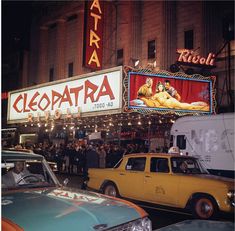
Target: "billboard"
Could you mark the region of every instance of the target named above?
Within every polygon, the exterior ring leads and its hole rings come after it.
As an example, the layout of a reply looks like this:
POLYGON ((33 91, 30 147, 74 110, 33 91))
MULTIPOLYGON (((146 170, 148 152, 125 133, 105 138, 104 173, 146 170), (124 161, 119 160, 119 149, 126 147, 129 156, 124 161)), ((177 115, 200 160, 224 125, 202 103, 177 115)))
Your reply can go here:
POLYGON ((189 112, 208 113, 212 113, 214 109, 213 106, 213 78, 196 78, 191 76, 187 76, 158 74, 149 74, 134 72, 129 72, 128 77, 128 109, 146 109, 166 111, 189 112))
POLYGON ((83 115, 95 115, 106 114, 108 109, 109 114, 120 112, 122 107, 122 68, 118 67, 78 77, 75 77, 61 81, 57 81, 28 88, 22 89, 17 91, 9 92, 8 111, 8 123, 21 122, 27 121, 29 117, 32 122, 39 118, 45 117, 48 118, 52 117, 56 119, 62 118, 63 115, 78 116, 83 115))

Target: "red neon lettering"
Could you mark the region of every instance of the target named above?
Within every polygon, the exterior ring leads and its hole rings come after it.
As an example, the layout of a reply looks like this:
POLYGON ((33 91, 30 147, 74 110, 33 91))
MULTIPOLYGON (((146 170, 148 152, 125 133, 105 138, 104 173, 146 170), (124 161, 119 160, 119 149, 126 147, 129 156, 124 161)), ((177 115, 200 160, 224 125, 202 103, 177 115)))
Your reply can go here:
POLYGON ((205 65, 206 60, 203 56, 201 59, 200 57, 199 63, 203 65, 204 63, 205 65))
POLYGON ((50 104, 51 102, 49 98, 46 93, 44 93, 38 104, 38 108, 43 111, 47 109, 47 108, 50 104), (47 101, 46 106, 45 104, 44 109, 41 105, 41 104, 44 99, 47 101))
POLYGON ((90 80, 86 80, 85 82, 85 86, 84 99, 84 104, 86 104, 88 98, 90 98, 91 102, 95 102, 94 95, 95 91, 96 92, 98 88, 98 86, 97 86, 89 81, 90 80), (90 88, 91 90, 91 91, 89 94, 88 91, 90 88))
POLYGON ((177 51, 180 55, 178 59, 179 62, 193 63, 195 64, 208 65, 213 66, 214 64, 215 59, 215 55, 213 53, 209 53, 207 57, 208 58, 203 57, 199 55, 194 55, 193 56, 194 52, 186 49, 178 49, 177 51))
POLYGON ((20 109, 22 110, 18 109, 18 108, 17 104, 19 103, 19 101, 23 99, 23 96, 21 95, 19 95, 16 99, 13 105, 13 109, 14 108, 16 112, 20 113, 24 110, 20 109))
POLYGON ((78 105, 79 92, 83 89, 83 86, 82 86, 75 88, 71 88, 70 91, 71 94, 74 94, 75 98, 75 106, 79 106, 78 105))
POLYGON ((33 96, 28 105, 28 106, 32 111, 36 111, 38 109, 32 108, 37 105, 37 102, 33 101, 37 98, 36 97, 40 95, 39 92, 36 92, 33 96))
POLYGON ((2 100, 9 98, 8 97, 8 93, 7 92, 3 92, 1 95, 2 100))
POLYGON ((61 100, 59 104, 59 109, 61 105, 61 104, 65 102, 68 102, 70 107, 71 105, 72 107, 72 100, 71 100, 68 88, 67 84, 66 86, 63 93, 61 100))
POLYGON ((192 59, 192 63, 197 64, 199 62, 200 58, 200 56, 198 54, 196 57, 195 55, 192 59))
POLYGON ((61 99, 62 95, 59 93, 53 90, 52 91, 52 102, 51 109, 53 110, 56 103, 61 99))
POLYGON ((23 112, 30 112, 30 110, 28 109, 26 109, 27 97, 27 93, 24 93, 24 97, 23 108, 23 112))
POLYGON ((107 76, 105 74, 103 82, 100 89, 99 93, 98 93, 96 101, 98 101, 101 96, 109 95, 110 99, 111 100, 115 99, 115 98, 109 83, 108 80, 107 76))
POLYGON ((187 59, 190 53, 189 51, 183 51, 180 55, 178 61, 187 62, 187 59))

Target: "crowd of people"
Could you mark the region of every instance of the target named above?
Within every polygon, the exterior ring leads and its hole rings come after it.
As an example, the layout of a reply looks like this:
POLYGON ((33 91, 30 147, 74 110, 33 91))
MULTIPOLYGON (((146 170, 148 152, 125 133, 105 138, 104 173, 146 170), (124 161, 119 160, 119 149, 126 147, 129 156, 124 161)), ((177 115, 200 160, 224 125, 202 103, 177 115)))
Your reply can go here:
POLYGON ((28 149, 33 151, 34 153, 39 154, 44 156, 46 160, 56 162, 57 164, 57 168, 59 173, 77 174, 83 174, 89 168, 107 168, 114 167, 122 157, 124 155, 132 153, 148 152, 148 149, 144 145, 136 144, 128 144, 124 146, 119 146, 115 144, 86 144, 78 141, 74 141, 66 144, 62 144, 58 145, 45 143, 37 143, 33 145, 26 145, 22 144, 14 146, 14 148, 19 149, 28 149))

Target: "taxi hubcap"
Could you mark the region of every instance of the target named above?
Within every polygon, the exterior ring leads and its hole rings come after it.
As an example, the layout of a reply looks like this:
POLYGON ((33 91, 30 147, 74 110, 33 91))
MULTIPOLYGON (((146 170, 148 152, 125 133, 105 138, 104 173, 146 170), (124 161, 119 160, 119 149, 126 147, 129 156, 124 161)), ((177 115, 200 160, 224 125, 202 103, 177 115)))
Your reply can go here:
POLYGON ((196 209, 196 210, 198 214, 201 218, 209 218, 213 213, 213 205, 211 201, 209 199, 203 198, 204 199, 200 199, 197 204, 196 209))
POLYGON ((107 186, 105 190, 105 194, 108 195, 116 197, 116 191, 114 187, 115 186, 110 185, 108 186, 107 186))

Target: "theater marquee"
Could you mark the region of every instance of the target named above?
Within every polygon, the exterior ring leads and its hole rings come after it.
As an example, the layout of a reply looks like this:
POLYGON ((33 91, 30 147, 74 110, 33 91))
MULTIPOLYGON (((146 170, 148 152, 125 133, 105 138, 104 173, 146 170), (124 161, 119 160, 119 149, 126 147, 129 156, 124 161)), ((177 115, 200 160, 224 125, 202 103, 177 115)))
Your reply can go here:
POLYGON ((69 114, 74 117, 82 115, 82 116, 103 114, 112 113, 120 112, 122 107, 122 69, 119 67, 107 70, 69 79, 69 81, 59 81, 53 82, 49 85, 45 84, 24 89, 17 91, 9 92, 8 111, 8 123, 14 123, 22 121, 23 122, 29 120, 34 121, 39 118, 48 118, 53 117, 55 120, 69 114))
POLYGON ((205 77, 198 75, 189 76, 185 74, 175 74, 167 72, 158 74, 150 74, 134 72, 129 72, 128 79, 128 108, 136 110, 145 110, 146 112, 149 110, 157 112, 164 112, 187 113, 201 113, 205 114, 214 113, 215 109, 214 89, 215 77, 205 77))

